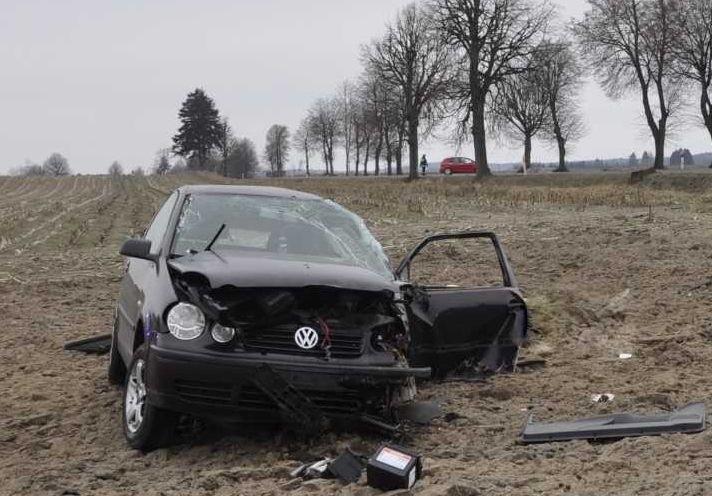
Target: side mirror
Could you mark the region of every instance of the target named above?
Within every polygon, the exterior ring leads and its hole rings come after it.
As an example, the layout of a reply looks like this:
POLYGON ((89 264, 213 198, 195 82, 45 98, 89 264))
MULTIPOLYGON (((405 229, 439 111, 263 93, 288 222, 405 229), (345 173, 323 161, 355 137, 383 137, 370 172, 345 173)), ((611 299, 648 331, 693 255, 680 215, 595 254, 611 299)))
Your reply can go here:
POLYGON ((152 261, 156 262, 157 256, 150 252, 152 243, 148 240, 139 238, 140 239, 129 239, 124 242, 120 250, 120 254, 127 257, 135 258, 152 261))

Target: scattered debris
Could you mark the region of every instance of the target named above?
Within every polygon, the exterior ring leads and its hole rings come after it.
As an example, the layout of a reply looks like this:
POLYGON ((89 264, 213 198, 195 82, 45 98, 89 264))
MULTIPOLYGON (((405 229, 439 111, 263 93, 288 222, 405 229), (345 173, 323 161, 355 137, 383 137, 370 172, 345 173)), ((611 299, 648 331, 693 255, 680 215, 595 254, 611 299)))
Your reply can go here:
POLYGON ((111 334, 105 334, 73 341, 66 342, 63 349, 68 350, 79 351, 90 354, 105 354, 109 352, 111 347, 111 334))
POLYGON ((438 403, 431 401, 413 401, 402 405, 397 408, 398 417, 402 420, 408 420, 417 424, 424 425, 429 425, 432 420, 442 415, 442 411, 438 403))
POLYGON ((704 403, 690 403, 676 412, 654 415, 638 415, 627 413, 618 413, 593 417, 571 421, 547 423, 535 423, 531 415, 519 438, 523 444, 580 439, 597 439, 631 437, 662 434, 667 433, 696 433, 704 430, 706 413, 704 403))
POLYGON ((633 354, 631 353, 619 353, 619 359, 625 360, 633 357, 633 354))
POLYGON ((542 359, 531 359, 529 360, 521 360, 516 363, 516 369, 537 369, 542 368, 546 366, 546 360, 542 359))
POLYGON ((458 419, 464 418, 468 418, 456 412, 448 412, 448 413, 444 415, 443 420, 448 423, 449 423, 458 419))
POLYGON ((328 470, 332 476, 341 481, 342 483, 347 484, 358 481, 364 469, 364 464, 361 456, 356 454, 349 449, 328 464, 328 470))
POLYGON ((595 403, 607 403, 612 401, 615 397, 615 395, 606 393, 607 394, 595 394, 591 396, 591 401, 595 403))
POLYGON ((316 405, 303 393, 288 382, 268 365, 264 364, 255 370, 254 382, 280 409, 284 421, 288 424, 299 426, 305 434, 309 435, 318 433, 326 427, 326 420, 320 408, 316 405))
POLYGON ((421 476, 422 468, 421 456, 397 445, 383 444, 367 462, 367 482, 369 486, 386 491, 401 489, 410 489, 421 476))

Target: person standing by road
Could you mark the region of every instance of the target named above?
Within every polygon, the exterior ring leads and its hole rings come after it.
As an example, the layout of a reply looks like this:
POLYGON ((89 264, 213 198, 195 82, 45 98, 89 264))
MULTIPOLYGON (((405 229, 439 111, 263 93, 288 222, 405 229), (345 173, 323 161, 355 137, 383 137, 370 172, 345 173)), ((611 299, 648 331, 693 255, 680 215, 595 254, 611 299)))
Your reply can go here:
POLYGON ((424 153, 421 159, 420 164, 420 165, 422 172, 422 176, 424 176, 426 175, 426 171, 428 164, 428 162, 425 154, 424 153))

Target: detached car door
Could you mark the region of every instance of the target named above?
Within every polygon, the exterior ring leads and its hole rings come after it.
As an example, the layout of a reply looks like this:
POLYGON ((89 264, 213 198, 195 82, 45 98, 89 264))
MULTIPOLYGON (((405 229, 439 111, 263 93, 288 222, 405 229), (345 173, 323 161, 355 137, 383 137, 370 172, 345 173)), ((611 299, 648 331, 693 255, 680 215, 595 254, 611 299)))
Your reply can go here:
POLYGON ((496 235, 491 232, 469 232, 456 234, 441 234, 426 238, 405 257, 396 271, 396 278, 402 282, 402 293, 407 306, 410 329, 409 363, 412 367, 431 366, 436 375, 442 376, 464 363, 483 370, 494 371, 512 368, 516 361, 519 348, 527 337, 528 311, 504 252, 496 235))

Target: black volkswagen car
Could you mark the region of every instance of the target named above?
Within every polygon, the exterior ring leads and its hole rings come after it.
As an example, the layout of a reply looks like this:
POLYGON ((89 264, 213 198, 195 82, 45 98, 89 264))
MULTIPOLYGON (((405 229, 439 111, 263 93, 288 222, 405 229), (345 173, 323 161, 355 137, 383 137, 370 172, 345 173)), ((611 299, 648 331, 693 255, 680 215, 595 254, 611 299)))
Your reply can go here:
POLYGON ((500 244, 493 233, 477 232, 433 236, 420 243, 394 271, 383 249, 359 217, 334 202, 306 193, 271 187, 201 185, 180 187, 166 200, 141 238, 126 240, 120 251, 129 259, 120 292, 112 337, 108 379, 114 384, 124 384, 123 429, 130 446, 146 451, 168 443, 181 413, 231 422, 277 421, 298 424, 301 429, 318 429, 331 422, 356 420, 386 428, 395 425, 394 409, 415 397, 415 379, 445 374, 465 361, 491 371, 512 366, 527 331, 527 309, 500 244), (422 286, 408 282, 411 262, 426 245, 440 239, 481 238, 492 240, 502 284, 491 287, 422 286))

